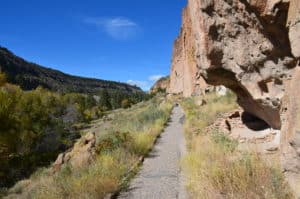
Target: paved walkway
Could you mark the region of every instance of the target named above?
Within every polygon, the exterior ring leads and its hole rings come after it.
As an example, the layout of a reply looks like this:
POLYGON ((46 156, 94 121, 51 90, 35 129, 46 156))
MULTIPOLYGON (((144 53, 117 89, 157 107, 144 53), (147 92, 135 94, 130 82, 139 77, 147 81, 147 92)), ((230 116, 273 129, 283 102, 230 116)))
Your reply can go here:
POLYGON ((119 199, 187 199, 184 184, 184 180, 180 171, 180 160, 185 151, 185 141, 183 131, 184 113, 180 107, 175 107, 173 111, 169 125, 161 136, 153 150, 150 154, 148 158, 146 158, 140 171, 132 181, 127 191, 120 194, 119 199))

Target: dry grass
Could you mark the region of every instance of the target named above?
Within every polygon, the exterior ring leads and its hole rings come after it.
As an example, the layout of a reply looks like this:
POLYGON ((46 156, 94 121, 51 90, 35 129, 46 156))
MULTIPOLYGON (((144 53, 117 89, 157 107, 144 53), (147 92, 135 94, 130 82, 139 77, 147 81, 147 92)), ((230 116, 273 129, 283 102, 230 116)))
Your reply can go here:
POLYGON ((289 188, 285 182, 284 177, 280 170, 279 165, 269 164, 259 155, 254 152, 246 152, 242 153, 235 149, 238 144, 220 132, 204 132, 205 127, 211 124, 217 117, 219 113, 226 112, 234 109, 236 106, 234 97, 230 95, 223 97, 218 97, 214 95, 210 95, 206 97, 207 105, 200 107, 195 106, 194 99, 185 100, 182 104, 187 114, 186 131, 189 147, 189 152, 183 160, 183 166, 188 178, 188 187, 192 198, 199 199, 203 198, 208 199, 222 198, 235 199, 284 199, 293 198, 289 188))
POLYGON ((128 182, 127 177, 134 172, 133 167, 138 161, 141 156, 146 156, 153 146, 155 139, 162 131, 170 115, 172 107, 171 103, 167 102, 162 103, 162 100, 154 99, 148 102, 140 104, 126 111, 119 113, 114 118, 108 131, 99 138, 97 146, 97 160, 91 165, 85 168, 79 170, 75 170, 67 166, 55 175, 51 175, 48 169, 43 169, 32 176, 30 180, 30 189, 20 183, 10 190, 11 195, 18 194, 16 198, 50 199, 99 199, 104 198, 107 194, 116 192, 122 187, 126 186, 128 182))
POLYGON ((101 198, 105 197, 107 193, 112 193, 117 190, 120 185, 120 181, 126 172, 130 170, 131 166, 137 161, 137 158, 132 154, 127 153, 122 150, 116 150, 111 153, 99 155, 97 159, 94 164, 80 170, 75 171, 68 167, 65 167, 61 172, 56 175, 52 177, 46 176, 41 177, 35 182, 37 186, 32 190, 29 196, 33 198, 49 198, 53 199, 72 198, 84 199, 101 198))

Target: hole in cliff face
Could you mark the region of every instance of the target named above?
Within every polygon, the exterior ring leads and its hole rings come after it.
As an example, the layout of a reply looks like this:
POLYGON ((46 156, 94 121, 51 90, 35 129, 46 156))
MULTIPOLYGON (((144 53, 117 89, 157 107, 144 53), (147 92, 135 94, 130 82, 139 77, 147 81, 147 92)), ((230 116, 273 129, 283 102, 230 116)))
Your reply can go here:
MULTIPOLYGON (((257 117, 254 116, 252 120, 245 119, 245 124, 251 129, 258 130, 271 127, 274 129, 280 129, 281 127, 280 115, 277 107, 273 107, 268 104, 264 104, 264 102, 260 100, 255 100, 249 92, 248 88, 244 87, 241 83, 237 78, 235 73, 220 67, 211 67, 206 70, 206 74, 203 76, 208 84, 216 86, 221 85, 225 86, 234 92, 237 96, 237 102, 245 111, 250 112, 256 115, 257 117), (254 117, 255 119, 256 122, 254 122, 254 117)), ((262 90, 268 91, 267 84, 262 90)))
POLYGON ((274 81, 276 85, 283 85, 283 81, 279 79, 275 79, 275 81, 274 81))
POLYGON ((213 16, 214 10, 214 6, 215 5, 211 4, 201 10, 203 11, 203 12, 207 14, 211 17, 213 16))
POLYGON ((213 66, 220 67, 222 66, 223 55, 224 56, 222 49, 214 48, 209 54, 208 56, 211 62, 212 67, 213 66))
POLYGON ((213 27, 212 25, 209 29, 209 34, 213 40, 218 40, 219 33, 218 32, 218 28, 217 27, 213 25, 213 27))
POLYGON ((266 122, 250 113, 246 112, 243 112, 241 119, 242 118, 243 125, 244 124, 250 129, 255 131, 259 131, 267 129, 271 128, 270 127, 266 122))
MULTIPOLYGON (((205 78, 207 83, 215 86, 222 85, 231 89, 235 92, 236 92, 240 89, 234 89, 237 84, 236 78, 234 73, 223 68, 214 68, 216 67, 207 70, 207 77, 205 78)), ((214 64, 221 64, 219 60, 214 61, 217 62, 214 64)))
POLYGON ((212 39, 212 40, 219 41, 220 41, 221 38, 220 35, 219 31, 221 31, 225 28, 221 25, 213 25, 209 27, 209 34, 212 39))
POLYGON ((263 81, 262 81, 258 83, 259 88, 260 86, 261 91, 265 92, 263 93, 268 93, 269 91, 269 90, 266 83, 263 81))
POLYGON ((266 30, 270 36, 270 40, 278 47, 279 54, 280 56, 281 53, 282 57, 287 55, 291 56, 291 48, 288 34, 289 36, 287 25, 286 27, 288 15, 289 3, 280 3, 276 5, 274 9, 278 11, 275 17, 272 21, 271 23, 267 23, 265 27, 266 27, 266 30))

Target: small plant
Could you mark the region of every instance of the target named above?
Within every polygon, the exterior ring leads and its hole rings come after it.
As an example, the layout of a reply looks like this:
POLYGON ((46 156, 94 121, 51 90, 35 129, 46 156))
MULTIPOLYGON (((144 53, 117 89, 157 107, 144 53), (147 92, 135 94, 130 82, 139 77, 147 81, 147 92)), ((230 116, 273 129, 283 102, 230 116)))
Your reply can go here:
POLYGON ((128 145, 133 142, 133 138, 131 134, 127 132, 122 133, 118 132, 114 132, 116 133, 109 134, 104 136, 99 142, 97 146, 97 151, 99 154, 102 153, 108 153, 115 150, 119 148, 127 148, 128 145))
POLYGON ((215 144, 216 144, 222 148, 223 148, 225 152, 226 151, 233 152, 236 148, 238 145, 237 141, 231 139, 223 133, 219 132, 213 132, 211 136, 211 138, 215 144))
POLYGON ((155 136, 148 133, 136 133, 134 134, 133 135, 133 142, 130 146, 130 151, 139 156, 144 156, 148 154, 153 145, 154 139, 155 141, 155 136))

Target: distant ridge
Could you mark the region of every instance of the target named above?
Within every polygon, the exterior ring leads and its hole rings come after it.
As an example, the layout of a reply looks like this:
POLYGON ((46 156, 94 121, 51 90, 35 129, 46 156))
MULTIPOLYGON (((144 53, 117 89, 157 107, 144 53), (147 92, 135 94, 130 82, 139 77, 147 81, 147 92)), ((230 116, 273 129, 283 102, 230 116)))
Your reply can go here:
POLYGON ((12 52, 5 48, 0 46, 0 70, 6 74, 9 82, 15 84, 19 85, 22 89, 27 90, 32 90, 40 86, 50 90, 59 92, 64 93, 74 92, 79 93, 91 93, 91 94, 99 92, 101 89, 116 90, 130 93, 137 92, 143 92, 139 87, 130 85, 125 83, 121 83, 112 81, 102 80, 91 78, 85 78, 66 74, 57 70, 52 69, 41 66, 27 61, 22 58, 15 55, 12 52))

